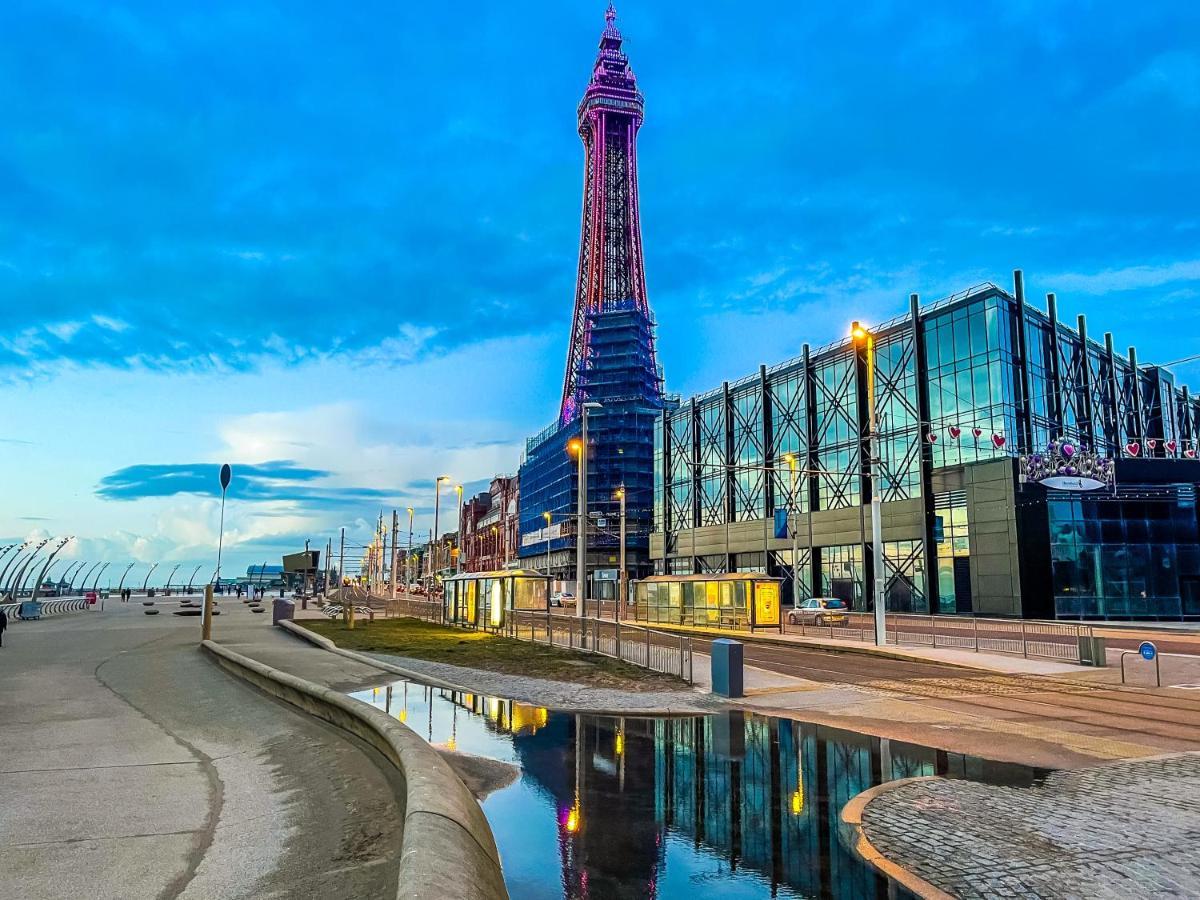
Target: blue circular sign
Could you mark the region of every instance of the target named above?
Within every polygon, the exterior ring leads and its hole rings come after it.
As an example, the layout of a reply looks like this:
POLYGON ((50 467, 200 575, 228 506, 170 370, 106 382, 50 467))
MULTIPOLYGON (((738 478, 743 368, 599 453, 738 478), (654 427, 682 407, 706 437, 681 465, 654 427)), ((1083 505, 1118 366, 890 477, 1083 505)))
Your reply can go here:
POLYGON ((1140 644, 1138 651, 1142 658, 1148 661, 1154 660, 1157 654, 1156 646, 1151 642, 1145 641, 1140 644))

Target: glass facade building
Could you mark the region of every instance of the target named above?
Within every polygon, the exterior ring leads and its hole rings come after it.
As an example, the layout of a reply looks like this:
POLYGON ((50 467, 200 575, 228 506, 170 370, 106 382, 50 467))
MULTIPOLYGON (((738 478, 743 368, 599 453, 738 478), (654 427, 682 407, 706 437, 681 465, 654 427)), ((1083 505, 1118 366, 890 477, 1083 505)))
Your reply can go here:
POLYGON ((875 486, 882 494, 886 601, 896 611, 1090 618, 1200 618, 1196 592, 1197 514, 1194 496, 1200 480, 1200 405, 1166 368, 1139 364, 1134 348, 1118 355, 1111 334, 1093 340, 1082 316, 1070 324, 1059 320, 1055 295, 1049 294, 1044 311, 1026 303, 1019 271, 1010 292, 988 282, 924 307, 913 294, 907 313, 873 328, 875 404, 879 427, 879 460, 873 467, 868 449, 867 350, 847 339, 802 354, 664 411, 655 437, 654 524, 650 553, 657 573, 762 571, 785 579, 784 596, 823 594, 843 597, 859 610, 871 606, 870 497, 875 486), (1117 460, 1117 491, 1080 495, 1017 482, 1017 458, 1062 438, 1117 460), (791 585, 794 542, 799 584, 791 585))

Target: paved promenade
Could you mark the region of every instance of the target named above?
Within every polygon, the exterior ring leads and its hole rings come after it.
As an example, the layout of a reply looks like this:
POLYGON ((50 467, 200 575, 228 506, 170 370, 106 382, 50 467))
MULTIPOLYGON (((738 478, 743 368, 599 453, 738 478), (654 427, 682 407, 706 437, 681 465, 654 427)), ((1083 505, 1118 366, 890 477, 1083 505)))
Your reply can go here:
POLYGON ((1051 774, 1043 784, 1029 788, 994 787, 965 781, 919 780, 879 793, 862 811, 862 827, 870 843, 888 860, 904 867, 938 889, 962 898, 1081 898, 1200 897, 1200 753, 1127 762, 1051 774))
MULTIPOLYGON (((160 616, 144 616, 141 603, 108 602, 106 610, 19 624, 7 632, 0 663, 0 896, 28 899, 72 897, 121 900, 148 898, 306 898, 394 897, 402 821, 396 771, 359 742, 261 694, 219 669, 198 651, 199 620, 170 616, 176 602, 159 602, 160 616)), ((227 599, 214 623, 214 636, 271 664, 286 662, 290 671, 337 688, 378 681, 379 672, 309 647, 271 628, 269 619, 227 599)))

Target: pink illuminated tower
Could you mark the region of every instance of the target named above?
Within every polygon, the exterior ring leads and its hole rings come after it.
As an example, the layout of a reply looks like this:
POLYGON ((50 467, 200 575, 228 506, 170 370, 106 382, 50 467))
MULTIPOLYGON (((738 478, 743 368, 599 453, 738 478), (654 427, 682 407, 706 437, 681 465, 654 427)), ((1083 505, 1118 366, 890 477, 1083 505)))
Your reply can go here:
POLYGON ((579 405, 586 400, 639 400, 656 404, 662 397, 662 377, 655 358, 653 323, 647 301, 638 200, 636 138, 643 121, 644 100, 622 47, 623 39, 615 24, 616 11, 610 3, 589 85, 578 108, 578 129, 585 148, 585 164, 580 252, 572 328, 560 412, 560 424, 567 424, 575 418, 579 405), (620 313, 622 338, 611 343, 597 337, 599 318, 610 312, 620 313))

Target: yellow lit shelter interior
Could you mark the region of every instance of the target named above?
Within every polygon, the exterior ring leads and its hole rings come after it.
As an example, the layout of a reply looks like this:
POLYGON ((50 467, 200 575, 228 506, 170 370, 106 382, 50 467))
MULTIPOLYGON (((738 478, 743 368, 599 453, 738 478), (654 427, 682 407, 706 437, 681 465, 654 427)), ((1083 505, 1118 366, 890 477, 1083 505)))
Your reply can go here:
POLYGON ((652 576, 634 583, 635 619, 647 623, 734 629, 774 628, 781 631, 780 604, 780 579, 753 573, 726 573, 722 574, 672 575, 652 576))
POLYGON ((489 629, 500 629, 506 624, 508 610, 526 610, 549 611, 549 578, 534 570, 506 570, 492 572, 464 573, 446 578, 444 582, 444 597, 446 620, 456 624, 489 629))

